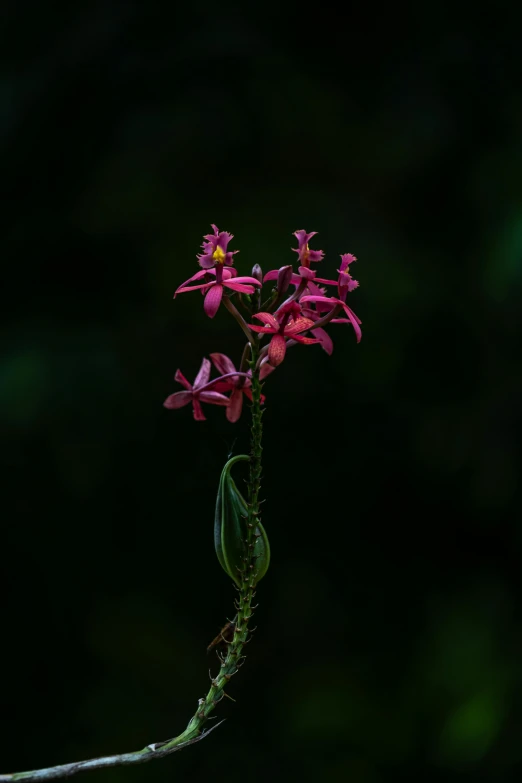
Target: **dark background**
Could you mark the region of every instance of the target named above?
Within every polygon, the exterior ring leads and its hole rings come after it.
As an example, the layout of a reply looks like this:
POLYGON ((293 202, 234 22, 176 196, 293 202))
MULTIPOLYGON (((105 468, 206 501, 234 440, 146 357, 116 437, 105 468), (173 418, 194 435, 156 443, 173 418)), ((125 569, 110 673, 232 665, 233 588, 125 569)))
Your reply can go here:
POLYGON ((3 331, 0 376, 2 447, 1 773, 131 750, 181 733, 208 686, 206 645, 231 613, 234 593, 212 551, 213 508, 218 476, 236 437, 235 453, 248 449, 247 417, 231 426, 220 409, 207 407, 207 423, 162 407, 178 367, 192 380, 204 355, 217 350, 239 359, 243 337, 224 310, 210 322, 196 293, 171 301, 175 288, 198 269, 195 254, 212 221, 235 234, 236 266, 243 275, 258 261, 266 270, 292 262, 295 229, 319 230, 314 247, 327 251, 320 272, 335 276, 339 253, 354 252, 360 288, 349 299, 364 325, 361 345, 348 327, 331 327, 336 349, 331 359, 317 346, 295 348, 266 386, 264 516, 272 547, 272 566, 258 592, 257 632, 246 665, 229 689, 238 704, 222 703, 216 713, 228 721, 204 742, 160 762, 85 775, 85 780, 118 783, 194 780, 454 781, 516 781, 522 773, 521 549, 518 437, 521 383, 518 318, 522 272, 522 93, 519 69, 520 15, 501 5, 459 13, 451 4, 426 3, 404 10, 359 4, 339 15, 271 2, 241 10, 204 3, 19 3, 3 6, 2 179, 4 186, 2 248, 3 331))

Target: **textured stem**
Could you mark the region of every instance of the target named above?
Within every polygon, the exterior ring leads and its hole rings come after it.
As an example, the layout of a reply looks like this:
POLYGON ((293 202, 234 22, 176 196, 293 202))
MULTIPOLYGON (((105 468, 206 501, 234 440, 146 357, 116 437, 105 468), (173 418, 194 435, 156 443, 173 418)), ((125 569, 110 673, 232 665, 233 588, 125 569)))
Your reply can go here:
POLYGON ((256 575, 255 560, 252 555, 255 544, 256 529, 260 515, 260 504, 259 499, 261 476, 262 432, 261 383, 259 377, 259 369, 256 365, 259 353, 259 338, 255 336, 251 345, 251 357, 248 363, 252 371, 252 411, 250 461, 250 467, 247 498, 248 510, 244 563, 241 573, 239 596, 236 602, 237 613, 232 641, 228 643, 226 657, 221 659, 221 664, 218 674, 211 682, 211 687, 206 697, 200 701, 199 709, 189 723, 185 732, 189 737, 198 736, 212 710, 226 694, 225 689, 233 675, 237 673, 244 660, 243 649, 248 640, 248 624, 253 614, 252 601, 255 594, 256 575))
POLYGON ((0 774, 0 783, 13 783, 17 781, 46 781, 64 777, 68 777, 81 771, 142 763, 167 756, 202 739, 223 722, 222 721, 198 736, 190 738, 186 736, 187 732, 172 740, 165 742, 152 743, 139 751, 97 758, 29 771, 9 774, 0 774))

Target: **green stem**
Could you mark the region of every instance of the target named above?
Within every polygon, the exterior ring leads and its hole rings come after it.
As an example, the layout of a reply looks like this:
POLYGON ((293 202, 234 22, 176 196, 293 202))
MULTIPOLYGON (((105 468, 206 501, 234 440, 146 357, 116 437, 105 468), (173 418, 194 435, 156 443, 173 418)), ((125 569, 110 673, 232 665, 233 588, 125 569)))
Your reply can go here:
MULTIPOLYGON (((221 665, 217 676, 211 680, 211 686, 205 698, 200 700, 198 710, 189 723, 184 733, 169 744, 177 744, 200 736, 202 729, 215 707, 226 696, 225 689, 233 675, 237 673, 244 659, 243 649, 248 640, 248 625, 253 613, 252 601, 255 594, 256 574, 254 553, 256 528, 260 520, 260 503, 262 440, 262 420, 260 368, 258 364, 261 337, 251 332, 241 316, 228 297, 224 298, 225 305, 238 321, 250 342, 250 358, 247 363, 251 370, 252 411, 250 453, 250 467, 247 491, 248 512, 244 562, 240 580, 239 595, 236 605, 237 613, 232 641, 228 643, 226 656, 221 659, 221 665)), ((258 312, 260 305, 261 291, 257 290, 252 296, 252 312, 258 312)), ((246 361, 247 353, 245 348, 242 361, 246 361)))
POLYGON ((144 763, 155 759, 162 758, 199 741, 220 725, 222 721, 200 735, 187 740, 182 735, 174 740, 163 742, 152 743, 139 751, 101 757, 29 771, 0 775, 0 783, 13 783, 20 781, 27 783, 31 781, 47 781, 71 776, 77 772, 111 767, 144 763))
POLYGON ((201 700, 198 710, 189 723, 183 735, 171 742, 185 741, 198 736, 210 714, 225 695, 225 689, 232 676, 237 673, 244 659, 243 649, 248 640, 248 625, 253 613, 252 601, 254 597, 256 580, 255 561, 252 555, 255 544, 256 529, 260 516, 260 502, 259 497, 261 484, 262 426, 261 392, 262 386, 259 377, 259 370, 256 366, 259 354, 259 340, 256 336, 251 344, 251 355, 249 365, 252 370, 252 412, 250 458, 250 468, 247 492, 248 513, 244 565, 241 576, 238 599, 236 603, 237 614, 233 639, 228 645, 226 657, 222 659, 218 675, 212 680, 210 688, 205 698, 201 700))

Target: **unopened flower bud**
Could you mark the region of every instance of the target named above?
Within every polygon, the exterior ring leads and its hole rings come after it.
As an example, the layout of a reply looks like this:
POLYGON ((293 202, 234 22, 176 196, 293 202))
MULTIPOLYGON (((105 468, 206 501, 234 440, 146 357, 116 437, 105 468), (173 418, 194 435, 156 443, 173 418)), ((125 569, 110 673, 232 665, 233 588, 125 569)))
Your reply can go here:
POLYGON ((291 265, 286 266, 282 266, 277 276, 277 293, 281 295, 286 293, 292 281, 293 270, 291 265))
POLYGON ((261 268, 259 264, 256 263, 253 267, 252 270, 252 277, 253 277, 258 280, 262 285, 263 281, 263 273, 261 268))

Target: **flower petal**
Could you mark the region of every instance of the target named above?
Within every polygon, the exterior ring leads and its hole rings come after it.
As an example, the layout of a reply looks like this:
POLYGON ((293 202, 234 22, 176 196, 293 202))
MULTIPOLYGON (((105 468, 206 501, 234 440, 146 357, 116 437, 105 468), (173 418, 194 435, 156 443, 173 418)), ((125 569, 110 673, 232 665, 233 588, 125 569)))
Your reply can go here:
POLYGON ((279 272, 279 270, 270 270, 270 271, 266 273, 263 279, 264 284, 266 281, 277 280, 279 272))
POLYGON ((288 336, 292 336, 308 329, 314 324, 314 321, 311 319, 303 317, 297 317, 294 321, 289 323, 285 328, 284 333, 288 336))
POLYGON ((193 403, 193 416, 196 421, 206 421, 206 416, 205 418, 200 402, 195 396, 192 401, 193 403))
POLYGON ((318 338, 322 348, 323 348, 328 355, 331 355, 333 352, 333 342, 330 336, 323 328, 319 327, 311 332, 318 338))
POLYGON ((313 282, 315 283, 319 283, 331 285, 337 285, 337 281, 327 279, 319 278, 315 277, 313 282))
POLYGON ((301 336, 303 335, 294 335, 292 339, 302 344, 311 344, 318 343, 321 341, 318 339, 312 338, 301 336))
POLYGON ((183 386, 186 388, 184 389, 192 390, 192 386, 180 370, 178 369, 175 374, 174 379, 175 381, 179 383, 183 386))
POLYGON ((307 258, 310 263, 318 262, 322 260, 324 257, 324 251, 320 250, 308 250, 307 253, 307 258))
POLYGON ((276 368, 269 364, 268 360, 264 360, 261 364, 260 371, 260 380, 262 381, 263 380, 275 370, 275 369, 276 368))
POLYGON ((278 329, 277 330, 271 327, 261 327, 256 325, 250 324, 249 323, 249 328, 254 331, 258 333, 274 334, 278 329))
POLYGON ((223 285, 235 291, 248 294, 252 294, 255 290, 252 285, 246 285, 239 283, 234 280, 229 281, 223 281, 223 285))
POLYGON ((271 328, 278 330, 280 325, 276 318, 272 314, 264 312, 260 312, 252 316, 271 328))
POLYGON ((192 392, 188 391, 181 391, 170 395, 163 404, 164 407, 168 409, 178 409, 190 403, 193 397, 192 392))
MULTIPOLYGON (((255 278, 251 276, 238 276, 240 277, 235 277, 234 282, 242 283, 246 283, 257 286, 261 286, 261 285, 260 281, 255 278)), ((225 270, 223 271, 227 271, 229 270, 225 270)))
POLYGON ((233 378, 230 377, 224 380, 220 380, 219 378, 212 382, 212 390, 219 392, 226 392, 234 390, 237 386, 233 378))
POLYGON ((305 278, 309 280, 313 280, 315 276, 315 271, 303 266, 299 266, 299 273, 302 278, 305 278))
POLYGON ((243 400, 243 393, 241 389, 236 389, 232 394, 230 398, 230 403, 227 409, 226 414, 227 420, 234 424, 240 417, 242 412, 243 400))
POLYGON ((355 314, 347 304, 343 304, 343 308, 354 329, 358 344, 361 340, 362 336, 362 331, 359 324, 361 323, 359 318, 355 314))
POLYGON ((212 253, 212 248, 210 251, 206 253, 197 255, 198 262, 203 269, 209 269, 214 267, 214 261, 212 253))
POLYGON ((299 249, 300 250, 308 243, 311 238, 317 234, 317 232, 312 232, 308 233, 304 230, 298 230, 292 233, 298 239, 299 249))
POLYGON ((356 261, 357 257, 350 253, 341 254, 341 263, 340 267, 339 272, 346 272, 350 264, 356 261))
POLYGON ((210 375, 211 368, 211 364, 209 360, 204 357, 199 371, 194 381, 193 387, 195 391, 200 387, 208 383, 210 375))
POLYGON ((179 286, 174 295, 174 297, 179 293, 181 288, 185 288, 190 282, 200 279, 206 275, 210 275, 215 274, 215 269, 202 269, 194 275, 179 286))
POLYGON ((198 399, 202 402, 223 406, 229 405, 229 398, 222 394, 214 391, 205 390, 198 394, 198 399))
MULTIPOLYGON (((350 318, 333 318, 330 323, 352 323, 352 319, 350 318)), ((355 319, 357 323, 357 324, 361 325, 362 321, 356 316, 354 312, 350 309, 350 311, 352 315, 355 319)))
POLYGON ((219 247, 224 251, 226 251, 229 243, 233 238, 233 234, 228 232, 224 231, 218 234, 216 244, 219 247))
POLYGON ((222 299, 223 291, 223 284, 218 284, 216 283, 210 288, 205 297, 204 306, 204 310, 208 317, 213 318, 219 308, 222 299))
POLYGON ((282 334, 276 333, 271 339, 268 350, 268 356, 270 364, 274 367, 277 367, 284 360, 286 352, 286 341, 282 334))
POLYGON ((306 296, 302 297, 300 301, 301 303, 310 302, 314 302, 327 304, 333 307, 337 304, 344 304, 339 300, 333 297, 319 296, 316 295, 312 296, 306 296))
POLYGON ((218 372, 222 375, 234 372, 236 369, 231 359, 227 356, 221 353, 211 353, 210 358, 218 372))
MULTIPOLYGON (((229 265, 229 266, 233 264, 233 255, 238 254, 236 253, 241 252, 238 250, 234 250, 236 251, 228 251, 225 255, 225 265, 229 265)), ((233 270, 237 275, 237 270, 233 270)))
POLYGON ((179 293, 189 292, 202 289, 207 289, 211 287, 216 285, 216 281, 212 281, 202 284, 193 286, 181 287, 177 289, 174 295, 174 299, 179 293))

